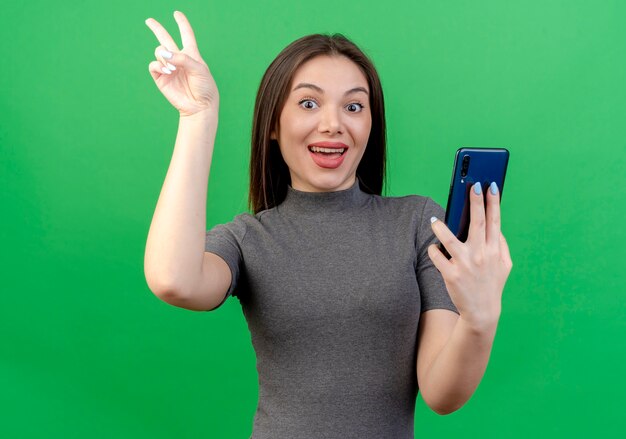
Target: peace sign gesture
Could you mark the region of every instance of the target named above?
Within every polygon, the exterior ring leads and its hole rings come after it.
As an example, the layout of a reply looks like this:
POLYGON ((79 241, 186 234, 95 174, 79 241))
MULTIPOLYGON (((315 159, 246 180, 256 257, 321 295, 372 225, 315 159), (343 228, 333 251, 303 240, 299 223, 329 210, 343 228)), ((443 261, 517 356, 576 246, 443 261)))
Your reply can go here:
POLYGON ((214 112, 217 114, 219 106, 219 95, 217 87, 208 67, 199 53, 194 34, 190 24, 185 15, 179 11, 174 11, 174 17, 179 27, 183 45, 183 49, 179 50, 178 46, 162 25, 152 18, 148 18, 145 23, 154 33, 160 44, 155 50, 156 61, 152 61, 149 65, 149 71, 159 89, 168 100, 179 112, 181 116, 189 116, 204 111, 214 112))

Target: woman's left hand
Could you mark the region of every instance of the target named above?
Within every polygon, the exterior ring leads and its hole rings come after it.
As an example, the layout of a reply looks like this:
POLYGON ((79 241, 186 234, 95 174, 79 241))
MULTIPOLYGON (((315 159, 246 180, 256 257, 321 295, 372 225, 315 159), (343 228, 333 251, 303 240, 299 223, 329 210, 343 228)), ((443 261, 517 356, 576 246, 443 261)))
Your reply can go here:
POLYGON ((435 244, 429 246, 428 253, 435 266, 441 273, 451 298, 462 318, 476 328, 490 328, 497 324, 501 310, 501 299, 503 289, 512 267, 512 263, 507 243, 500 229, 500 200, 499 191, 495 183, 487 190, 487 207, 485 212, 482 190, 479 182, 470 189, 470 227, 466 242, 460 242, 443 221, 431 219, 433 231, 451 256, 449 261, 435 244))

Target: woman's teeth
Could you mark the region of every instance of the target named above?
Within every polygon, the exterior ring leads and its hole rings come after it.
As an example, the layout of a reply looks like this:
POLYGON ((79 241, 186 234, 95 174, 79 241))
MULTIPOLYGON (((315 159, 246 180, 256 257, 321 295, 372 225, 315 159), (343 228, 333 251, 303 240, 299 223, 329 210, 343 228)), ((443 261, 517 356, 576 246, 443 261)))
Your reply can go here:
POLYGON ((345 150, 345 148, 326 148, 314 146, 310 146, 309 148, 312 152, 331 153, 337 153, 342 154, 345 150))

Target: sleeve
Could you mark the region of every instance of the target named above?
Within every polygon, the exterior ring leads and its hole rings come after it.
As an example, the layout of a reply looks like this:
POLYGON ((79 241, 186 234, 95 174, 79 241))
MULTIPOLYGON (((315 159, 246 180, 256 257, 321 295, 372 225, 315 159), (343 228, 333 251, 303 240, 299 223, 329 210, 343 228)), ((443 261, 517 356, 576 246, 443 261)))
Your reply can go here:
POLYGON ((231 222, 224 224, 218 224, 206 232, 205 239, 205 252, 210 252, 215 254, 222 258, 227 264, 231 271, 232 279, 231 284, 222 302, 215 309, 222 305, 228 297, 237 295, 237 286, 239 282, 241 267, 243 260, 242 246, 247 230, 246 223, 244 219, 248 214, 240 214, 234 218, 231 222))
POLYGON ((428 254, 428 246, 432 244, 438 244, 439 241, 432 231, 430 219, 433 215, 442 221, 445 216, 445 212, 441 206, 427 196, 418 224, 416 244, 417 253, 416 270, 417 279, 421 294, 421 312, 433 309, 447 309, 459 314, 449 295, 445 283, 441 274, 432 262, 428 254))

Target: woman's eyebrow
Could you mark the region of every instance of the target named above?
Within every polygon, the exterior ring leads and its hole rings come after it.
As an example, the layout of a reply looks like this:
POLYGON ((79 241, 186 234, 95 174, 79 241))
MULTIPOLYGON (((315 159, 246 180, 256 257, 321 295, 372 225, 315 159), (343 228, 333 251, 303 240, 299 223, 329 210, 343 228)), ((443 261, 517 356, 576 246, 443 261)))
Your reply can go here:
MULTIPOLYGON (((325 91, 318 86, 310 83, 300 83, 295 87, 294 87, 292 91, 294 91, 301 88, 309 88, 315 90, 321 94, 325 93, 323 92, 325 91)), ((362 92, 368 95, 368 91, 363 87, 355 87, 343 93, 345 97, 346 96, 350 94, 358 92, 362 92)))

